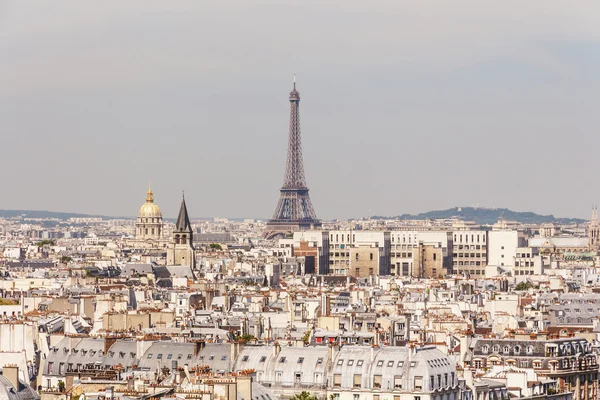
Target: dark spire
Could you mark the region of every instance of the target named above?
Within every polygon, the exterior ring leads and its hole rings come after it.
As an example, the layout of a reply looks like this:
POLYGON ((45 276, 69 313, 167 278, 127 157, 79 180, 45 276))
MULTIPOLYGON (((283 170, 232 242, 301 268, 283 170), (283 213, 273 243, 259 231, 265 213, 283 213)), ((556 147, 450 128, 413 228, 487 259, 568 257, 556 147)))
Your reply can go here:
POLYGON ((182 202, 181 205, 176 224, 176 232, 191 232, 192 229, 185 201, 185 198, 182 198, 182 202))

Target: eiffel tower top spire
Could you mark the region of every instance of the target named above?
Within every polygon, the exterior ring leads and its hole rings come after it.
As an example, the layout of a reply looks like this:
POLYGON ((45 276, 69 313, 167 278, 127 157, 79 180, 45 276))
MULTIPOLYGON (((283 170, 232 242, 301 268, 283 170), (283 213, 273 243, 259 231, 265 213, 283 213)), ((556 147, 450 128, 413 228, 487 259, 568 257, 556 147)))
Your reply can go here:
POLYGON ((304 173, 301 138, 299 109, 300 95, 296 88, 295 75, 294 76, 293 90, 289 93, 290 109, 289 133, 286 169, 283 187, 287 189, 298 188, 307 188, 304 173))

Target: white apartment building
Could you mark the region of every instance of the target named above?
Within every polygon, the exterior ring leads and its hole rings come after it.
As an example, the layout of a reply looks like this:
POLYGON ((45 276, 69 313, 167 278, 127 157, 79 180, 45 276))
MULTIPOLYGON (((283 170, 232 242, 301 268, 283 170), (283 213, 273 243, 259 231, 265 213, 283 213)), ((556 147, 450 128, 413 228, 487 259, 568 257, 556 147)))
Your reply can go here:
POLYGON ((488 231, 482 230, 469 230, 467 231, 454 231, 452 235, 453 239, 452 243, 453 245, 452 255, 453 269, 454 273, 458 273, 476 278, 481 278, 485 276, 485 268, 487 264, 488 231))
POLYGON ((398 276, 413 276, 415 258, 415 254, 419 249, 419 245, 430 246, 442 249, 442 255, 448 263, 447 268, 451 268, 448 249, 451 245, 451 234, 447 231, 421 231, 411 230, 409 231, 394 231, 390 232, 390 255, 391 263, 390 274, 398 276))
POLYGON ((517 248, 521 245, 525 245, 525 243, 519 243, 519 233, 515 230, 500 230, 496 231, 492 231, 488 232, 488 265, 493 265, 499 267, 512 267, 514 264, 514 260, 517 248))

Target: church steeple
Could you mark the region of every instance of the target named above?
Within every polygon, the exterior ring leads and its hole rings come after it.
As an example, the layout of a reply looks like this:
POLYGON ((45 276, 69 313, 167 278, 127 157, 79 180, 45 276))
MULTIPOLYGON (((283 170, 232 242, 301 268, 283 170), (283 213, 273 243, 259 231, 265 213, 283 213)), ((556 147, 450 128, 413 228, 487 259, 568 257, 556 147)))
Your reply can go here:
POLYGON ((195 255, 193 243, 193 232, 189 217, 185 200, 183 196, 175 228, 173 232, 173 240, 171 245, 167 252, 167 262, 171 265, 188 265, 193 269, 195 266, 195 255))
POLYGON ((178 232, 187 232, 191 233, 192 231, 191 225, 185 201, 185 197, 183 197, 178 216, 175 231, 178 232))

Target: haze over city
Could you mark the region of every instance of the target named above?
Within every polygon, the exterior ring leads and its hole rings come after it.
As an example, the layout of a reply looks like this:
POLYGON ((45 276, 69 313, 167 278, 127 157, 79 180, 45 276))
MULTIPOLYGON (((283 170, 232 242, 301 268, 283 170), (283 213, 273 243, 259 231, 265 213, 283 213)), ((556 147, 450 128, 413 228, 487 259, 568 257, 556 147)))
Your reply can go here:
POLYGON ((600 59, 600 3, 546 1, 458 2, 328 1, 215 1, 41 2, 0 0, 0 129, 3 133, 2 209, 39 209, 109 215, 133 216, 143 199, 149 181, 166 217, 176 216, 183 189, 193 216, 270 217, 277 202, 285 166, 292 74, 297 74, 306 178, 314 206, 320 219, 402 214, 474 204, 588 219, 591 205, 600 200, 596 165, 600 119, 597 109, 600 59))

